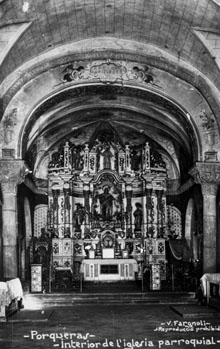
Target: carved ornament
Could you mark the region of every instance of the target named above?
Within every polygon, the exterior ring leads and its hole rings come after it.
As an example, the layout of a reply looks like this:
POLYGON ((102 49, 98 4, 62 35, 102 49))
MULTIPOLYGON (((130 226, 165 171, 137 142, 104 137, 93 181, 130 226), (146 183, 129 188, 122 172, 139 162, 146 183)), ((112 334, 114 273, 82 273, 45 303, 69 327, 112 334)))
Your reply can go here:
POLYGON ((30 172, 26 165, 25 165, 23 160, 1 160, 0 163, 0 179, 2 190, 3 192, 7 193, 7 192, 11 193, 15 193, 17 185, 22 183, 25 179, 26 175, 30 172))
POLYGON ((220 164, 218 163, 201 163, 197 162, 195 166, 189 171, 189 174, 193 176, 195 183, 200 184, 201 184, 202 188, 203 194, 206 194, 215 195, 217 191, 219 183, 220 183, 220 164))
POLYGON ((204 110, 201 110, 199 116, 202 122, 203 130, 207 131, 213 128, 215 121, 212 117, 212 115, 204 110))
POLYGON ((202 122, 203 131, 205 134, 205 141, 212 149, 212 147, 215 143, 215 133, 214 131, 215 121, 213 117, 213 114, 204 110, 201 110, 199 116, 202 122))
POLYGON ((132 81, 141 83, 150 84, 156 87, 160 87, 159 85, 155 84, 154 77, 148 66, 140 66, 133 64, 121 61, 113 61, 109 59, 103 61, 94 61, 91 63, 87 63, 83 65, 76 65, 76 63, 68 64, 62 72, 61 75, 62 75, 61 79, 62 83, 75 82, 79 82, 85 80, 97 80, 102 83, 107 84, 111 84, 124 81, 132 81))
POLYGON ((3 139, 5 144, 9 144, 13 139, 14 133, 14 127, 16 126, 17 122, 17 109, 15 108, 9 113, 5 116, 3 121, 2 124, 3 127, 1 131, 1 135, 3 139))

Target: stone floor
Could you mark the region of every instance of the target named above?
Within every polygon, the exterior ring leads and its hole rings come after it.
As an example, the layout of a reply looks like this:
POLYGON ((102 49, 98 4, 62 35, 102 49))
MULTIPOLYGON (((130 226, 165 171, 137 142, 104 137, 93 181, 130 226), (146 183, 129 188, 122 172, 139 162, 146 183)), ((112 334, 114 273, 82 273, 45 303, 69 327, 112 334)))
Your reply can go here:
POLYGON ((63 306, 49 306, 45 307, 42 302, 42 307, 34 310, 34 303, 28 305, 24 303, 25 308, 10 317, 8 323, 0 323, 0 348, 4 349, 17 348, 15 349, 56 348, 103 349, 107 348, 122 349, 152 348, 157 349, 161 349, 196 348, 200 349, 207 348, 220 348, 220 313, 215 309, 210 308, 206 306, 184 304, 175 306, 180 312, 175 311, 174 305, 166 304, 86 304, 63 306))

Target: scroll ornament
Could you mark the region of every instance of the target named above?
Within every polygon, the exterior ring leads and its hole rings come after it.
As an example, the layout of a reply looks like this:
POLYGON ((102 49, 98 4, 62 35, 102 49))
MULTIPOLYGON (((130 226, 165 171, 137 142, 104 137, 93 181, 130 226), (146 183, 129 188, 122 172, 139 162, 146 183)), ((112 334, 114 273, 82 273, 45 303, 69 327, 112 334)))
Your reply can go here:
POLYGON ((82 65, 75 63, 68 64, 65 68, 61 73, 61 84, 71 82, 79 82, 85 80, 97 80, 102 83, 107 84, 111 84, 119 82, 129 81, 133 81, 139 83, 150 84, 158 88, 162 88, 157 84, 155 83, 155 79, 154 75, 151 70, 148 66, 142 66, 140 67, 134 64, 128 63, 121 61, 112 61, 109 59, 105 61, 96 61, 82 65))

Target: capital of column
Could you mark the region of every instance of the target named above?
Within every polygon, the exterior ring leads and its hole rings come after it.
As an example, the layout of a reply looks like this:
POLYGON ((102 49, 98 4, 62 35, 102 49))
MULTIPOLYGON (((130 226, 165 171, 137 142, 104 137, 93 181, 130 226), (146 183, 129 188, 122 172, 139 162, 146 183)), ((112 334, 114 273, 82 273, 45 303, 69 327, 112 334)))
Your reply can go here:
POLYGON ((3 193, 11 193, 16 194, 17 185, 20 184, 24 181, 26 176, 30 171, 26 165, 25 166, 24 160, 6 160, 2 159, 4 160, 0 160, 0 176, 1 188, 3 193))
POLYGON ((203 196, 204 195, 216 195, 220 181, 220 163, 210 163, 196 162, 196 163, 193 168, 190 169, 189 173, 194 179, 195 183, 201 184, 203 196))

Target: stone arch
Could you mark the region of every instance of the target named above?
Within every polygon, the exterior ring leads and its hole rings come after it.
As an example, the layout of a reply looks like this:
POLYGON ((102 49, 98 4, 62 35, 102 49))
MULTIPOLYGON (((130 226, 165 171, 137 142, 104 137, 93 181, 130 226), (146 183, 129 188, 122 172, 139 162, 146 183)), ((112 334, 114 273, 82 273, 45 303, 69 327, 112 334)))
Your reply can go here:
MULTIPOLYGON (((214 113, 219 109, 219 103, 217 98, 212 93, 212 89, 216 89, 204 75, 189 64, 171 55, 157 47, 151 45, 118 38, 117 43, 114 38, 99 37, 92 40, 83 40, 63 45, 62 47, 56 48, 38 57, 32 59, 21 66, 5 80, 2 89, 4 110, 15 93, 20 89, 29 81, 34 79, 38 76, 47 71, 52 71, 59 66, 64 66, 72 62, 88 60, 91 61, 99 59, 105 60, 106 59, 132 61, 146 64, 157 68, 175 76, 176 78, 187 82, 200 92, 209 103, 214 113)), ((193 94, 193 88, 189 91, 193 94)))
MULTIPOLYGON (((42 109, 47 108, 47 105, 56 104, 58 99, 66 95, 71 95, 77 99, 78 92, 86 90, 89 94, 89 90, 94 88, 103 90, 106 86, 102 87, 102 84, 86 84, 81 83, 77 85, 68 86, 58 93, 53 93, 55 94, 49 96, 45 96, 44 100, 40 100, 38 104, 32 109, 26 117, 26 121, 21 126, 18 142, 18 150, 17 155, 22 158, 22 143, 24 147, 25 138, 29 132, 36 132, 36 136, 38 136, 37 132, 43 128, 43 125, 39 126, 41 122, 40 118, 41 116, 42 109)), ((195 123, 192 118, 190 119, 189 115, 185 109, 179 103, 172 100, 168 97, 158 92, 152 91, 145 87, 141 86, 134 86, 136 85, 123 87, 123 89, 128 91, 128 96, 137 93, 138 96, 142 95, 141 98, 144 98, 145 94, 151 96, 155 96, 155 98, 163 102, 161 103, 169 104, 180 114, 182 118, 185 118, 186 122, 191 129, 194 139, 194 144, 195 160, 200 159, 202 151, 201 137, 200 137, 198 128, 195 127, 195 123)), ((119 105, 125 111, 133 110, 136 113, 142 114, 145 118, 145 113, 144 109, 133 106, 129 109, 127 105, 119 105)), ((105 102, 105 108, 111 108, 115 109, 119 107, 118 103, 113 104, 110 102, 105 102)), ((75 113, 86 110, 92 106, 85 106, 75 108, 75 113)), ((116 83, 114 87, 116 94, 120 92, 121 87, 116 83)), ((100 108, 104 105, 100 104, 99 107, 100 108)), ((46 118, 44 114, 44 123, 46 118)), ((166 150, 166 145, 164 145, 164 146, 166 150)), ((161 142, 163 140, 158 140, 161 142)))
MULTIPOLYGON (((80 52, 78 46, 74 45, 66 45, 62 53, 57 51, 55 56, 41 56, 40 61, 43 62, 47 59, 46 69, 43 64, 39 65, 39 60, 33 59, 26 64, 14 75, 10 75, 3 85, 3 101, 5 113, 3 117, 7 117, 16 106, 18 106, 18 121, 13 131, 17 139, 4 146, 5 148, 16 149, 16 157, 21 158, 21 149, 20 140, 22 136, 22 130, 24 125, 30 116, 44 101, 52 96, 58 95, 65 90, 76 87, 78 83, 72 82, 65 85, 57 86, 59 73, 68 64, 72 62, 89 61, 99 60, 103 61, 110 57, 113 60, 124 60, 144 65, 149 65, 155 69, 157 74, 161 74, 166 82, 166 92, 167 96, 173 96, 173 102, 182 107, 186 116, 190 121, 192 126, 198 147, 198 157, 194 160, 201 160, 204 153, 208 146, 202 139, 204 135, 202 123, 199 116, 201 108, 217 115, 218 102, 214 101, 213 86, 200 74, 196 75, 197 79, 192 78, 196 73, 191 67, 178 60, 178 66, 181 67, 181 76, 179 75, 174 57, 154 47, 148 45, 136 44, 134 52, 134 43, 129 41, 121 40, 123 49, 119 50, 111 39, 107 39, 109 45, 107 50, 102 45, 102 41, 100 38, 92 42, 99 47, 98 53, 89 53, 90 43, 86 41, 80 42, 79 47, 84 43, 88 44, 86 51, 80 52), (168 87, 173 85, 178 86, 177 90, 182 89, 185 93, 180 95, 174 88, 171 92, 168 87), (31 94, 38 89, 38 94, 35 93, 35 100, 31 94), (192 104, 193 99, 199 107, 199 109, 192 104), (161 59, 161 55, 165 58, 166 64, 161 59), (188 107, 185 105, 187 99, 188 107), (172 78, 175 84, 171 83, 172 78), (183 97, 185 94, 189 97, 183 97), (28 103, 30 107, 27 110, 28 103)), ((153 90, 150 84, 141 88, 153 90)), ((218 131, 215 142, 219 142, 218 131)), ((216 119, 215 129, 217 130, 218 120, 216 119)), ((154 93, 161 93, 161 91, 156 91, 153 87, 154 93)), ((82 85, 92 84, 85 81, 82 85)), ((137 89, 141 87, 137 85, 133 86, 137 89)))

